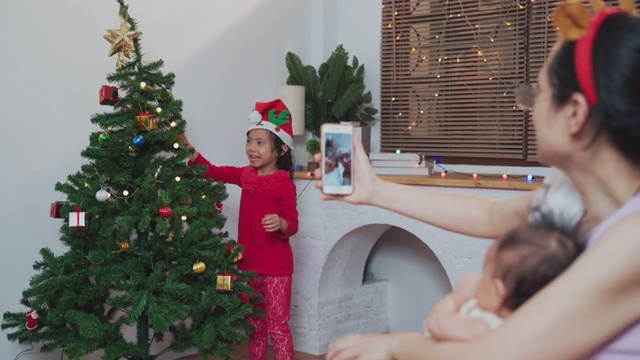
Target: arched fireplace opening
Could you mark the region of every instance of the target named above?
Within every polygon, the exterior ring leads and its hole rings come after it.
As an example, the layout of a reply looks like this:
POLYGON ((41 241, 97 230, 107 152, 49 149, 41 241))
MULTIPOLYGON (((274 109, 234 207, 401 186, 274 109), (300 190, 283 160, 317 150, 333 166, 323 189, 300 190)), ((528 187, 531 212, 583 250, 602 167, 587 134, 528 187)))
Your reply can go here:
POLYGON ((421 331, 423 322, 428 313, 435 303, 451 290, 450 281, 441 262, 430 248, 420 239, 411 233, 399 227, 389 227, 379 238, 371 250, 365 264, 363 275, 363 284, 383 280, 387 282, 387 310, 388 330, 393 332, 400 331, 421 331))

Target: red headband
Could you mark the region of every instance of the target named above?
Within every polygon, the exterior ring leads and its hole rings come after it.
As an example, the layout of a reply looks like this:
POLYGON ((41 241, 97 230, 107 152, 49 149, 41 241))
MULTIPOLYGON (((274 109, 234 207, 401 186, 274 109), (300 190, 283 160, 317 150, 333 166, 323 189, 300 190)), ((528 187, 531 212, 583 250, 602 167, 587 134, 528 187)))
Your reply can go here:
POLYGON ((580 86, 591 107, 595 107, 598 102, 593 71, 593 48, 596 36, 601 25, 612 15, 628 12, 619 8, 607 8, 597 13, 591 21, 584 37, 577 41, 575 50, 574 59, 577 79, 580 86))

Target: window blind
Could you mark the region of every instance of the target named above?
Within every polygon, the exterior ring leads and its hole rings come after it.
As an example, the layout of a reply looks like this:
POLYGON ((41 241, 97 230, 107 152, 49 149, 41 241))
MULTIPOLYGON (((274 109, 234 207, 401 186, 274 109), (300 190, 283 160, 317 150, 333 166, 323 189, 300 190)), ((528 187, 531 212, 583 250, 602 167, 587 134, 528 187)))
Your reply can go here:
MULTIPOLYGON (((537 151, 531 112, 515 108, 515 98, 513 91, 518 85, 536 82, 537 75, 557 37, 552 17, 553 11, 560 1, 524 0, 382 0, 381 52, 381 152, 392 152, 398 149, 434 157, 457 158, 486 158, 490 164, 493 159, 516 159, 531 162, 537 162, 537 151)), ((616 1, 607 1, 615 6, 616 1)))

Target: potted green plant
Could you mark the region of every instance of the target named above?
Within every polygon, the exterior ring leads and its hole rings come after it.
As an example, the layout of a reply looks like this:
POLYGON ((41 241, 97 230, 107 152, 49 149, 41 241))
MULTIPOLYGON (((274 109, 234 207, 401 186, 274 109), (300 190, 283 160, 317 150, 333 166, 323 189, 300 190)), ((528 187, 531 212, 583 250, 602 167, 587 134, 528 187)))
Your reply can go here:
POLYGON ((356 56, 349 65, 349 55, 342 45, 338 45, 327 60, 319 66, 317 70, 312 65, 304 65, 299 56, 291 52, 286 53, 285 63, 289 73, 287 85, 300 85, 305 86, 305 129, 311 132, 312 136, 316 139, 320 137, 320 128, 323 123, 356 122, 364 126, 372 121, 378 110, 369 105, 372 101, 371 91, 365 91, 364 76, 365 72, 364 65, 359 63, 356 56))
POLYGON ((319 163, 317 162, 313 159, 313 155, 320 152, 321 150, 321 145, 320 140, 316 139, 318 138, 313 137, 307 141, 305 145, 305 149, 309 155, 310 156, 308 164, 308 169, 309 171, 313 171, 319 167, 319 163))

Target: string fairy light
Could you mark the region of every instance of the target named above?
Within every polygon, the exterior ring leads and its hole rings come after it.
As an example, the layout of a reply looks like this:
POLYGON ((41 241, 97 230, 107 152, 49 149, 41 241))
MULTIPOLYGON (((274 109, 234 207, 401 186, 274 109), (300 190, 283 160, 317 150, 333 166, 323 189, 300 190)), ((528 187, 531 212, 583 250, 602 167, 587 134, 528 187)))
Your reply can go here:
MULTIPOLYGON (((439 175, 442 179, 446 179, 448 174, 453 174, 471 177, 474 181, 478 181, 482 178, 491 179, 500 179, 503 181, 516 180, 521 179, 528 183, 532 183, 538 180, 535 176, 530 174, 526 175, 509 175, 505 173, 500 175, 496 174, 488 174, 468 173, 456 171, 448 169, 441 165, 439 158, 430 158, 426 155, 420 153, 416 153, 418 160, 414 167, 420 167, 424 164, 429 164, 440 170, 439 175)), ((397 148, 396 153, 400 154, 404 152, 397 148)))

